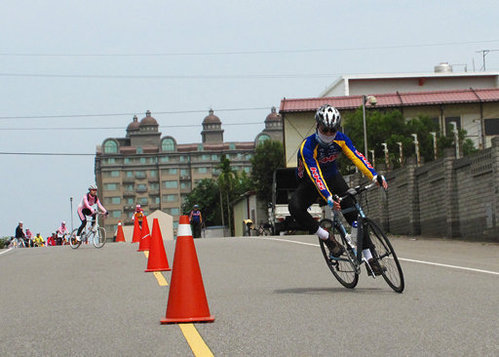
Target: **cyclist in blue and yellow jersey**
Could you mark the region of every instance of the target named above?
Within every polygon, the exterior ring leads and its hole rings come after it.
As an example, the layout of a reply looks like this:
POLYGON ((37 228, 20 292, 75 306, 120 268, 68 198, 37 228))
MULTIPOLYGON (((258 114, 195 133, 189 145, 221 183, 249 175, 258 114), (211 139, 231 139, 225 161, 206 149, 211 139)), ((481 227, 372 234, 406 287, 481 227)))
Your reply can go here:
MULTIPOLYGON (((354 146, 349 138, 339 130, 341 123, 341 115, 337 109, 327 104, 317 109, 315 116, 316 124, 316 133, 305 138, 299 147, 296 173, 299 183, 289 202, 289 211, 297 222, 309 230, 310 234, 317 234, 320 239, 324 240, 330 251, 330 258, 337 258, 344 252, 344 248, 325 230, 319 224, 309 213, 307 209, 321 196, 333 209, 343 209, 354 206, 353 200, 349 198, 342 200, 341 205, 333 199, 333 195, 343 195, 349 188, 339 171, 336 162, 337 157, 342 153, 346 155, 365 176, 381 185, 385 190, 388 186, 384 177, 378 174, 368 161, 354 146)), ((367 260, 372 259, 372 254, 368 248, 370 245, 365 238, 363 253, 367 260)), ((352 212, 343 215, 350 225, 357 219, 356 214, 352 212)), ((376 261, 371 266, 376 273, 381 273, 381 269, 376 261)))

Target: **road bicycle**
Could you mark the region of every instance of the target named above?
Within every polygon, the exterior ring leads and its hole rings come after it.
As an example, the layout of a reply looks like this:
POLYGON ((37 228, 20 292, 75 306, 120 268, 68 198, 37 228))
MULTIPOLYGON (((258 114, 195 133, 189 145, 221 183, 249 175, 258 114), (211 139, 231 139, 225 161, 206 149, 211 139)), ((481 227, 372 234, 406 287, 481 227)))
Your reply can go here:
POLYGON ((376 183, 372 183, 366 186, 357 186, 348 190, 345 195, 335 198, 340 201, 348 197, 352 197, 355 206, 340 211, 334 210, 333 220, 327 219, 321 220, 320 226, 330 232, 338 242, 342 244, 346 251, 340 257, 336 258, 330 256, 329 251, 324 241, 319 239, 321 249, 324 257, 329 268, 337 280, 346 288, 355 288, 358 282, 361 271, 361 266, 364 264, 369 275, 376 278, 373 269, 367 260, 363 257, 362 249, 356 249, 363 246, 363 238, 368 237, 366 244, 370 249, 374 259, 378 261, 382 269, 381 275, 386 282, 395 292, 402 293, 405 285, 402 269, 396 254, 389 240, 382 229, 372 220, 367 217, 363 210, 359 201, 359 194, 369 190, 376 186, 376 183), (339 216, 339 212, 343 214, 356 211, 357 215, 358 229, 356 242, 352 241, 351 236, 347 231, 339 216), (372 244, 368 244, 370 240, 372 244))
MULTIPOLYGON (((95 215, 88 217, 86 225, 82 231, 79 241, 76 237, 78 229, 74 229, 71 233, 69 239, 69 244, 72 249, 77 249, 82 243, 86 243, 91 242, 95 248, 101 248, 105 245, 106 241, 106 232, 104 228, 99 226, 97 218, 95 215)), ((99 213, 97 215, 103 215, 105 214, 99 213)))

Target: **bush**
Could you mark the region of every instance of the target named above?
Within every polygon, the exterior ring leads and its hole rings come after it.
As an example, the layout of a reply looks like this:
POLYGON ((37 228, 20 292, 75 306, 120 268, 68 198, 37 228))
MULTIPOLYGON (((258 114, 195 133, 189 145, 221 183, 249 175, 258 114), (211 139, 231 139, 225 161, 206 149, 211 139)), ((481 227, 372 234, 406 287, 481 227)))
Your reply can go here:
POLYGON ((0 238, 0 249, 2 249, 7 248, 10 238, 8 237, 2 237, 4 238, 0 238))

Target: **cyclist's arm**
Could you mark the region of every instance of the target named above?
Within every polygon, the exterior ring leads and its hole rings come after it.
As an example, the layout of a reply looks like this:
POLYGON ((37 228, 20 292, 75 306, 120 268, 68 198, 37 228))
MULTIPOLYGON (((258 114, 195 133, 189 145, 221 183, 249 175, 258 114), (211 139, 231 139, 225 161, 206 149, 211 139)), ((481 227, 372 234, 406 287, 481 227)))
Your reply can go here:
POLYGON ((344 135, 338 138, 340 140, 335 140, 342 149, 343 152, 366 177, 372 180, 377 173, 369 161, 365 158, 363 154, 358 151, 354 146, 350 139, 344 135))
POLYGON ((324 178, 317 159, 317 151, 318 145, 313 146, 308 140, 304 140, 300 148, 299 154, 301 157, 305 170, 312 181, 315 185, 320 194, 325 201, 327 201, 327 198, 331 196, 331 193, 328 187, 324 178))
POLYGON ((106 207, 105 209, 104 207, 101 203, 99 198, 97 201, 97 205, 100 210, 104 213, 107 213, 106 207))

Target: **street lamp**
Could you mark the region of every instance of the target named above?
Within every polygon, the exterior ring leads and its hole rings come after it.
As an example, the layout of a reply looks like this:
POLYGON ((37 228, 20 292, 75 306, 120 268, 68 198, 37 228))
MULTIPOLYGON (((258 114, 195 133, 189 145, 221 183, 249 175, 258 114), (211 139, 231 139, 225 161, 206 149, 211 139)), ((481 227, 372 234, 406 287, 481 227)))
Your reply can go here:
POLYGON ((367 159, 368 155, 367 136, 366 117, 366 103, 369 102, 374 107, 377 103, 377 99, 373 96, 367 96, 363 95, 362 98, 363 117, 363 121, 364 141, 364 154, 367 159))

